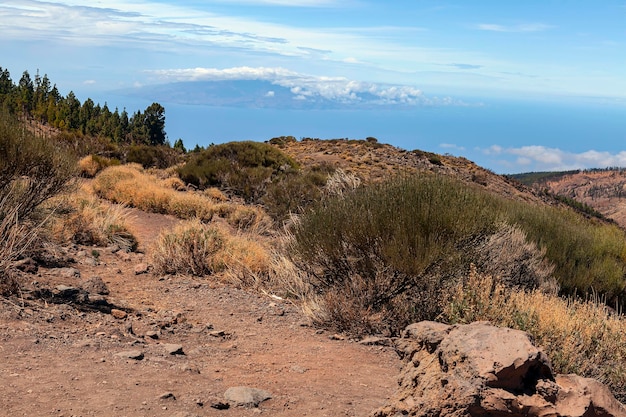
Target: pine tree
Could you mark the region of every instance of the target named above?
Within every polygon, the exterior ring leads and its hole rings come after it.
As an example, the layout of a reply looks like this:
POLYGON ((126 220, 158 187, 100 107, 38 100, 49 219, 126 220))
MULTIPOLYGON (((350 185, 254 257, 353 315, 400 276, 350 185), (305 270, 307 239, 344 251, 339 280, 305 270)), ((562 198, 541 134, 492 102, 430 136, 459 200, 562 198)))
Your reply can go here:
POLYGON ((148 143, 151 145, 163 145, 166 141, 166 134, 164 129, 165 125, 165 109, 159 103, 153 103, 144 111, 144 122, 148 137, 148 143))
POLYGON ((28 71, 24 71, 20 80, 18 90, 19 88, 18 104, 24 116, 30 116, 33 104, 34 91, 34 87, 33 82, 28 71))

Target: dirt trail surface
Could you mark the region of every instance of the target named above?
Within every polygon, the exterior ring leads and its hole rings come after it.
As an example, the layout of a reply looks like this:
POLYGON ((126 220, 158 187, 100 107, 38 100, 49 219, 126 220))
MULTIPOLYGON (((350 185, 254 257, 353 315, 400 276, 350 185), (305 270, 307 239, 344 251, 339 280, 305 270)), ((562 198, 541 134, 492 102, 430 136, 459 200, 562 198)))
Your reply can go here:
MULTIPOLYGON (((251 416, 366 416, 395 392, 400 363, 392 348, 356 343, 310 327, 298 308, 287 301, 234 288, 206 279, 156 275, 146 268, 149 254, 120 252, 113 248, 72 247, 67 254, 77 261, 64 268, 42 268, 29 274, 23 298, 0 299, 0 416, 251 416), (223 397, 228 388, 239 386, 257 388, 268 392, 272 397, 256 406, 238 406, 223 397)), ((133 211, 131 218, 132 228, 140 240, 140 248, 145 250, 162 229, 171 227, 177 222, 173 218, 133 211)))

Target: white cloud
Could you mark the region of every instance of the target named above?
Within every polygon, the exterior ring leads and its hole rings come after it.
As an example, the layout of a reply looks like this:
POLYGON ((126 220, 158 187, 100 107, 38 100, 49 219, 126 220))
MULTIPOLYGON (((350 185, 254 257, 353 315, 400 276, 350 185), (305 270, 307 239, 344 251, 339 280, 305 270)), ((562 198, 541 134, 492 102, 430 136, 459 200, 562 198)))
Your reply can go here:
POLYGON ((442 143, 438 146, 444 149, 448 149, 460 151, 465 151, 466 148, 465 147, 454 144, 446 143, 442 143))
POLYGON ((490 24, 484 23, 476 25, 476 28, 482 30, 486 31, 505 32, 540 32, 548 30, 553 28, 553 26, 541 23, 532 23, 513 25, 508 26, 497 24, 490 24))
POLYGON ((146 71, 157 76, 160 82, 204 81, 246 80, 268 81, 275 85, 289 89, 294 96, 300 100, 307 98, 321 98, 340 103, 358 103, 382 105, 389 105, 464 106, 468 104, 450 97, 426 97, 421 90, 413 86, 384 84, 350 80, 344 77, 315 76, 296 72, 279 67, 235 67, 225 69, 207 68, 170 69, 146 71))
POLYGON ((96 83, 96 81, 94 80, 87 80, 83 81, 83 84, 88 85, 95 85, 96 83))
MULTIPOLYGON (((300 59, 300 68, 319 66, 355 64, 354 71, 369 70, 387 71, 394 70, 396 76, 404 74, 408 80, 415 68, 435 69, 450 62, 477 62, 477 65, 494 66, 494 62, 461 48, 430 48, 415 44, 412 36, 418 28, 398 26, 364 27, 313 27, 292 22, 279 23, 264 21, 260 18, 214 13, 213 8, 163 2, 154 0, 104 0, 89 3, 79 0, 5 0, 0 5, 0 31, 4 42, 32 40, 58 42, 65 47, 84 46, 140 47, 142 51, 172 52, 176 53, 205 51, 212 54, 227 53, 234 57, 249 57, 249 53, 270 55, 274 58, 295 60, 300 59)), ((334 0, 245 0, 248 4, 304 6, 345 7, 354 3, 334 0)))
POLYGON ((264 95, 267 97, 273 97, 275 96, 275 92, 273 91, 269 91, 264 95))
POLYGON ((341 5, 345 5, 345 0, 344 2, 333 0, 222 0, 223 3, 233 4, 232 3, 249 5, 272 6, 301 7, 338 7, 341 5))
POLYGON ((512 157, 512 161, 500 161, 501 163, 512 164, 517 167, 518 171, 554 171, 595 168, 616 167, 626 167, 626 151, 614 152, 590 150, 578 153, 565 151, 558 148, 552 148, 539 145, 533 145, 514 148, 505 148, 498 145, 493 145, 492 147, 483 150, 484 154, 501 158, 512 157))

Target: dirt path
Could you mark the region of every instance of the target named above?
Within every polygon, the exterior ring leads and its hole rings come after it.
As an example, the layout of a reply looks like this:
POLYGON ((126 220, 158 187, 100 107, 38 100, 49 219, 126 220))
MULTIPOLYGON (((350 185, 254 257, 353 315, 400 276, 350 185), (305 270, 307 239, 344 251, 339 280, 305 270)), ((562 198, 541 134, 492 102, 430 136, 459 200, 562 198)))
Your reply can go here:
MULTIPOLYGON (((329 333, 309 327, 300 310, 287 301, 232 288, 210 280, 185 277, 160 277, 150 273, 135 275, 135 267, 148 259, 144 254, 123 254, 108 248, 74 248, 80 278, 70 269, 42 269, 35 275, 29 275, 29 289, 55 288, 59 284, 74 287, 95 276, 100 277, 110 291, 105 300, 127 313, 122 319, 106 312, 86 311, 74 302, 55 304, 37 299, 0 299, 0 416, 250 416, 260 414, 274 416, 365 416, 389 397, 395 389, 400 363, 392 349, 379 346, 367 346, 346 340, 334 340, 329 333), (223 410, 213 408, 224 402, 224 391, 234 386, 250 386, 268 391, 272 397, 255 408, 233 407, 223 410), (169 344, 180 344, 184 354, 168 354, 169 344), (143 354, 141 360, 124 357, 130 351, 143 354)), ((172 227, 177 221, 169 217, 133 211, 131 218, 142 248, 147 248, 161 229, 172 227)))

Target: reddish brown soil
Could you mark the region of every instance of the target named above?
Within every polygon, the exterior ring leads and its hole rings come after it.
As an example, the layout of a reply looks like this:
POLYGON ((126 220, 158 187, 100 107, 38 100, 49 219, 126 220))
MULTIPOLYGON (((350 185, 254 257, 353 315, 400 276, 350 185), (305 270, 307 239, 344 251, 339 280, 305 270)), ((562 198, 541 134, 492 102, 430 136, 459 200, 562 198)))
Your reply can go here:
MULTIPOLYGON (((78 262, 71 265, 80 271, 81 277, 62 277, 59 270, 40 268, 36 274, 29 274, 26 290, 53 288, 58 285, 78 286, 86 279, 99 275, 109 288, 108 302, 127 312, 127 318, 117 319, 105 312, 87 310, 74 302, 54 304, 25 291, 24 298, 0 298, 0 416, 250 416, 259 414, 275 416, 364 416, 381 405, 395 391, 400 362, 392 348, 364 345, 348 340, 333 340, 330 333, 310 327, 298 307, 287 301, 227 286, 211 279, 173 276, 161 277, 150 273, 135 275, 135 267, 149 259, 149 253, 124 255, 105 248, 79 248, 72 249, 78 262), (211 406, 223 402, 223 393, 232 386, 248 386, 268 390, 273 397, 256 408, 231 407, 222 411, 211 406), (137 349, 145 355, 142 360, 126 359, 115 354, 137 349), (181 344, 185 355, 169 355, 164 344, 181 344), (166 393, 172 393, 175 398, 159 398, 166 393), (146 336, 150 332, 158 333, 157 339, 146 336), (94 250, 99 254, 94 266, 94 250)), ((131 220, 142 249, 148 251, 150 243, 161 229, 172 227, 176 222, 173 218, 134 211, 131 220)))

